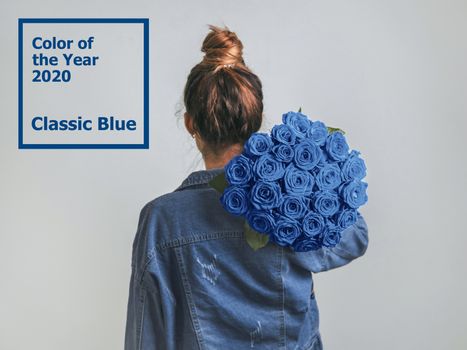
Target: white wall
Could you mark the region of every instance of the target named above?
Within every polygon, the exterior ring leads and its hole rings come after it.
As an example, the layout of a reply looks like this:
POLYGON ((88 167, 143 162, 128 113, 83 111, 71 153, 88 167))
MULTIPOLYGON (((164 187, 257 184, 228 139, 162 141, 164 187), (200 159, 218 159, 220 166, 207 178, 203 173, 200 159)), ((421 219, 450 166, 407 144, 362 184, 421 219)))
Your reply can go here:
POLYGON ((467 343, 466 265, 467 167, 465 154, 467 122, 467 1, 392 0, 274 1, 113 1, 3 0, 0 6, 1 67, 0 192, 0 349, 95 350, 122 348, 130 268, 131 246, 141 206, 152 198, 173 190, 190 172, 204 167, 191 139, 175 115, 188 72, 201 58, 200 45, 207 31, 207 24, 228 25, 244 42, 246 63, 260 76, 264 85, 266 118, 264 131, 279 121, 282 113, 302 106, 304 113, 346 130, 351 147, 360 150, 368 165, 369 203, 361 210, 370 228, 370 244, 366 255, 348 266, 316 276, 316 293, 321 313, 321 333, 327 350, 466 349, 467 343), (150 111, 151 115, 150 150, 17 150, 17 21, 18 17, 150 17, 150 111))

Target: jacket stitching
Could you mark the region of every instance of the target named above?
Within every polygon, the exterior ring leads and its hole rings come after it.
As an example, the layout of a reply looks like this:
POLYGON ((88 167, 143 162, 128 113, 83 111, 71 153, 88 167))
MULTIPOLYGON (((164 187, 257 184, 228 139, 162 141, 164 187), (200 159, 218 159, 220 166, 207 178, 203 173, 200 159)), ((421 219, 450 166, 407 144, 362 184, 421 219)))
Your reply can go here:
POLYGON ((283 252, 284 250, 281 246, 278 251, 279 253, 279 273, 280 291, 281 289, 280 298, 281 298, 280 303, 281 307, 280 314, 280 338, 281 344, 285 350, 286 348, 286 339, 285 316, 285 291, 283 277, 282 272, 283 256, 283 252))
POLYGON ((161 250, 168 248, 171 248, 189 244, 201 241, 217 239, 222 238, 239 238, 243 236, 243 231, 222 231, 224 232, 209 233, 205 233, 195 234, 191 236, 186 236, 178 238, 168 241, 162 242, 156 245, 156 249, 161 250))
POLYGON ((189 308, 191 318, 192 322, 195 332, 197 341, 200 349, 203 349, 203 340, 201 332, 201 329, 197 315, 195 306, 192 299, 191 287, 190 286, 187 278, 182 255, 179 246, 175 250, 183 286, 185 290, 185 294, 189 308))
MULTIPOLYGON (((144 318, 146 299, 146 294, 145 292, 142 296, 142 300, 140 302, 142 303, 141 308, 141 312, 138 330, 138 334, 137 338, 138 340, 137 349, 140 350, 141 350, 142 346, 143 331, 144 323, 144 318)), ((142 293, 144 290, 145 289, 141 289, 142 293)))

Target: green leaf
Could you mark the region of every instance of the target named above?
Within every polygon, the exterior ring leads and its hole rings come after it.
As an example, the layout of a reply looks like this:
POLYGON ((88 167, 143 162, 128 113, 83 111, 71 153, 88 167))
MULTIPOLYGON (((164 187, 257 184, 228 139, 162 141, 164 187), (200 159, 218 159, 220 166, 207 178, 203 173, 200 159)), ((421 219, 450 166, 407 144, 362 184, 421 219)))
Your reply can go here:
POLYGON ((298 113, 301 113, 302 109, 303 108, 299 107, 298 113))
POLYGON ((331 127, 327 127, 328 131, 330 134, 334 132, 341 132, 342 134, 346 134, 345 133, 342 129, 338 128, 331 127))
POLYGON ((222 193, 229 184, 228 183, 225 178, 225 172, 222 172, 209 181, 208 184, 219 192, 222 193))
POLYGON ((245 235, 247 242, 254 251, 255 251, 263 247, 267 244, 269 240, 269 236, 267 234, 263 234, 259 233, 250 227, 247 221, 248 220, 245 220, 244 225, 244 229, 245 235))

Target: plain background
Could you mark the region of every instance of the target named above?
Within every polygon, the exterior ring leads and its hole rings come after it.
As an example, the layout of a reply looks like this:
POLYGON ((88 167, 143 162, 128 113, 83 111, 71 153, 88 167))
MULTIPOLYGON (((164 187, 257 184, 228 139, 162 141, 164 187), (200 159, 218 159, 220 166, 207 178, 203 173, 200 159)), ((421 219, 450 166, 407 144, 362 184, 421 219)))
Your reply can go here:
POLYGON ((266 118, 262 130, 267 131, 279 121, 282 113, 302 107, 304 114, 346 131, 351 148, 358 149, 366 160, 369 202, 361 211, 369 225, 370 243, 366 255, 344 267, 315 276, 324 345, 327 350, 467 349, 466 295, 467 237, 467 169, 465 151, 467 144, 467 1, 431 0, 222 1, 113 1, 2 0, 0 10, 1 62, 0 197, 0 349, 89 350, 122 349, 130 273, 131 248, 140 209, 148 201, 174 189, 190 172, 205 167, 181 121, 180 100, 189 69, 203 58, 199 48, 210 23, 229 26, 243 40, 245 62, 261 77, 264 86, 266 118), (18 17, 150 17, 150 150, 17 150, 17 21, 18 17))

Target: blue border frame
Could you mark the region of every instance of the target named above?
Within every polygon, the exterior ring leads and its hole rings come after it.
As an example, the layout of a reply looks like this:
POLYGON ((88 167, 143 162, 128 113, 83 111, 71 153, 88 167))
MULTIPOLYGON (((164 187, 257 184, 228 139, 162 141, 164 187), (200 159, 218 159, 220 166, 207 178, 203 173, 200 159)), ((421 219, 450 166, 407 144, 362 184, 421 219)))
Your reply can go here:
POLYGON ((18 21, 18 108, 18 148, 21 149, 149 149, 149 18, 19 18, 18 21), (144 65, 143 69, 144 81, 144 88, 143 129, 143 144, 27 144, 23 143, 23 23, 138 23, 143 24, 143 37, 144 43, 143 47, 144 65))

